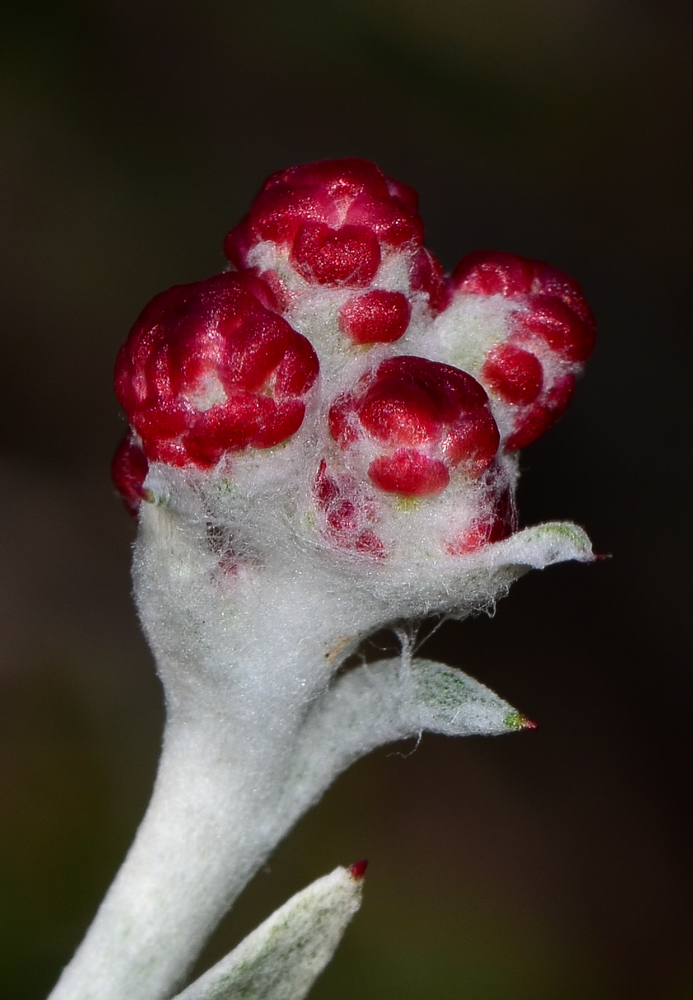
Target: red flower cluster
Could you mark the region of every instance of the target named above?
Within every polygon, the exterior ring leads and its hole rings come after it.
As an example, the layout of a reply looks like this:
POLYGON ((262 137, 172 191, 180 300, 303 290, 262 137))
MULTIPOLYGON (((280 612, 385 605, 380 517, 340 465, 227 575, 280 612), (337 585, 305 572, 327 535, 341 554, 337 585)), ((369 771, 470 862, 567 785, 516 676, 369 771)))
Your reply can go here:
POLYGON ((436 258, 425 248, 415 192, 365 161, 349 159, 308 164, 269 177, 245 218, 227 235, 225 251, 237 270, 163 292, 145 308, 117 359, 116 392, 132 426, 114 459, 113 480, 133 513, 147 495, 143 485, 150 461, 212 470, 224 456, 251 448, 269 448, 291 438, 301 426, 320 367, 315 344, 325 361, 332 349, 340 365, 324 366, 313 441, 320 440, 324 458, 308 472, 312 501, 324 536, 340 548, 382 559, 386 550, 376 530, 391 494, 418 497, 442 495, 453 482, 462 483, 471 507, 445 544, 450 553, 468 552, 515 531, 514 464, 506 454, 537 439, 567 407, 577 377, 594 344, 595 321, 576 282, 544 263, 490 250, 466 256, 446 283, 436 258), (476 376, 445 363, 411 355, 432 324, 462 341, 475 336, 466 325, 465 305, 487 299, 494 317, 476 376), (365 351, 373 350, 378 361, 364 365, 365 351))
POLYGON ((467 255, 455 268, 450 283, 454 300, 460 296, 501 296, 517 306, 510 314, 506 338, 488 350, 480 375, 481 381, 510 415, 512 429, 504 444, 506 451, 522 448, 539 438, 566 410, 573 393, 576 377, 593 351, 596 328, 594 317, 577 282, 561 271, 542 262, 495 251, 481 251, 467 255))

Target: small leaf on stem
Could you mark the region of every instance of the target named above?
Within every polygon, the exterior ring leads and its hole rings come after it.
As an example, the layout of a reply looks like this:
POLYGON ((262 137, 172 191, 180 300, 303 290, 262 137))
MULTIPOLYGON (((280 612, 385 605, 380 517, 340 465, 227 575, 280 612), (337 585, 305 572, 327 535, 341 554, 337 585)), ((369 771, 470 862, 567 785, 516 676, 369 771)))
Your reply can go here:
POLYGON ((241 942, 233 951, 178 995, 174 1000, 231 1000, 242 997, 250 1000, 302 1000, 333 955, 348 924, 360 905, 366 861, 360 861, 348 868, 338 868, 295 895, 241 942))

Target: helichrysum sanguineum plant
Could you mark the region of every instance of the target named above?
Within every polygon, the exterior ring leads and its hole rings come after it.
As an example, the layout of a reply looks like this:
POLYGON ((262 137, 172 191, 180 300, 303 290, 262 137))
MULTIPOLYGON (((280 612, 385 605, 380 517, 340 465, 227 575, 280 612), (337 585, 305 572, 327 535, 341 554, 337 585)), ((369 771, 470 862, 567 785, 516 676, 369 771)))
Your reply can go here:
MULTIPOLYGON (((519 449, 539 438, 565 410, 594 342, 594 319, 576 282, 554 267, 507 253, 484 251, 465 256, 448 279, 426 246, 414 191, 363 160, 349 159, 306 164, 271 175, 225 244, 230 270, 157 295, 137 320, 116 361, 116 392, 131 425, 113 463, 115 484, 140 525, 134 558, 135 591, 141 620, 164 685, 167 713, 161 762, 151 803, 133 846, 82 945, 52 994, 54 1000, 163 1000, 176 994, 210 933, 269 852, 346 766, 377 745, 430 730, 449 734, 500 733, 532 725, 489 690, 453 668, 413 657, 414 625, 427 616, 463 617, 491 606, 528 568, 592 556, 588 539, 575 525, 554 523, 518 531, 515 501, 519 449), (340 670, 368 635, 387 625, 400 635, 401 655, 340 670)), ((293 898, 216 967, 179 995, 187 1000, 243 996, 301 998, 332 952, 358 903, 363 865, 336 871, 293 898)))

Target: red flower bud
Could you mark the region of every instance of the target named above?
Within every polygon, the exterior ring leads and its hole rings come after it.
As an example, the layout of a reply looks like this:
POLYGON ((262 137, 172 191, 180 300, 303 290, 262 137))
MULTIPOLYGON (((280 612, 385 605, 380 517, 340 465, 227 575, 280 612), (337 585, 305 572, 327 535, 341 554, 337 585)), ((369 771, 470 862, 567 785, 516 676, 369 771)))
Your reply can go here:
POLYGON ((555 381, 542 400, 517 414, 514 430, 505 442, 505 449, 509 451, 520 449, 532 443, 544 434, 563 414, 566 410, 572 397, 575 385, 574 375, 566 374, 555 381))
POLYGON ((363 488, 353 477, 343 476, 338 480, 327 472, 326 462, 322 460, 313 484, 313 494, 317 506, 324 518, 324 534, 339 547, 380 559, 385 555, 384 545, 371 526, 377 522, 377 514, 374 503, 368 497, 363 488))
POLYGON ((129 429, 119 445, 113 458, 111 472, 113 482, 129 513, 133 516, 137 515, 141 501, 150 499, 148 493, 144 488, 143 484, 148 471, 148 463, 145 453, 129 429))
POLYGON ((259 243, 274 243, 285 261, 307 282, 330 286, 365 287, 374 277, 384 256, 396 252, 412 256, 423 246, 424 230, 417 209, 417 197, 412 188, 386 176, 373 164, 356 158, 310 163, 279 172, 269 177, 254 201, 249 214, 227 235, 224 252, 239 270, 252 266, 251 253, 259 243))
POLYGON ((472 252, 460 260, 453 272, 450 281, 454 293, 483 295, 487 296, 499 294, 505 297, 514 297, 530 293, 532 289, 533 267, 535 262, 507 252, 482 250, 472 252))
POLYGON ((498 344, 489 351, 481 373, 484 383, 503 399, 509 403, 526 404, 533 402, 540 393, 543 383, 543 369, 540 361, 534 354, 511 343, 498 344))
POLYGON ((362 287, 368 285, 375 275, 380 264, 380 250, 378 240, 372 231, 364 226, 345 225, 335 230, 320 222, 308 222, 301 225, 293 243, 290 259, 297 272, 309 282, 333 286, 362 287))
POLYGON ((564 361, 583 363, 591 356, 594 347, 596 328, 582 320, 563 300, 549 295, 537 294, 528 297, 528 310, 514 313, 512 323, 515 341, 530 341, 535 338, 539 339, 556 355, 564 361))
POLYGON ((337 398, 329 413, 331 434, 343 449, 365 440, 382 452, 369 463, 368 474, 372 482, 382 490, 412 495, 424 495, 441 491, 448 484, 451 470, 460 465, 471 478, 478 478, 491 463, 498 449, 499 433, 489 407, 487 394, 473 377, 451 366, 412 356, 399 356, 384 361, 375 372, 361 380, 355 391, 337 398))
POLYGON ((472 519, 469 525, 451 541, 447 544, 447 552, 452 555, 463 555, 477 550, 488 544, 492 544, 508 537, 516 531, 518 526, 518 517, 513 494, 511 488, 505 488, 499 495, 492 499, 491 509, 487 512, 472 519))
POLYGON ((407 329, 411 314, 411 307, 406 297, 400 292, 381 290, 375 290, 350 299, 342 308, 339 317, 340 328, 356 343, 393 342, 399 339, 407 329))
POLYGON ((449 294, 442 266, 435 256, 427 248, 422 247, 413 258, 410 265, 410 279, 412 291, 423 291, 427 296, 430 308, 434 312, 440 312, 446 307, 449 301, 449 294))
POLYGON ((155 297, 136 322, 116 362, 116 393, 150 460, 181 466, 192 463, 204 469, 215 465, 224 453, 250 447, 266 448, 285 440, 299 429, 305 412, 305 396, 317 377, 319 365, 311 344, 269 308, 275 300, 269 287, 251 275, 224 273, 190 285, 176 286, 155 297))
POLYGON ((504 446, 506 450, 513 450, 530 444, 544 433, 564 412, 570 400, 576 377, 593 351, 596 327, 594 317, 577 282, 563 272, 543 262, 496 251, 478 251, 468 255, 459 262, 452 275, 450 286, 454 297, 467 295, 500 296, 518 305, 507 317, 505 337, 489 349, 480 372, 481 380, 503 409, 510 427, 504 446))

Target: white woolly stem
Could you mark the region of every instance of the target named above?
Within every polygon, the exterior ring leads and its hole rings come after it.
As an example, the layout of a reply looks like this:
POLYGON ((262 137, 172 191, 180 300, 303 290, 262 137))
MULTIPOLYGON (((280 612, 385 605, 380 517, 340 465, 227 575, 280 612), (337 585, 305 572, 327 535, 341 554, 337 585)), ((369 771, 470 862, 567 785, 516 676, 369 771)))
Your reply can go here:
POLYGON ((348 674, 316 702, 301 728, 292 754, 266 762, 264 769, 250 757, 236 756, 221 724, 217 741, 209 741, 208 720, 173 722, 168 726, 162 760, 152 801, 133 847, 82 946, 55 991, 53 1000, 107 1000, 136 995, 139 1000, 167 997, 183 979, 213 929, 253 873, 297 819, 351 762, 381 743, 419 734, 423 729, 453 733, 500 733, 514 728, 510 706, 477 683, 454 670, 428 661, 409 661, 405 651, 403 658, 362 667, 348 674), (251 788, 247 780, 248 772, 254 776, 251 788))
POLYGON ((330 684, 341 663, 371 631, 398 619, 456 608, 458 616, 488 604, 530 565, 542 565, 565 558, 589 558, 588 546, 580 530, 563 524, 534 529, 488 549, 485 558, 427 566, 346 571, 319 550, 298 549, 293 560, 267 540, 263 559, 249 560, 227 579, 219 578, 219 560, 208 544, 204 521, 183 518, 162 506, 144 505, 134 571, 138 605, 166 692, 167 720, 162 758, 152 800, 132 848, 84 941, 56 987, 50 1000, 166 1000, 180 985, 218 921, 279 840, 348 763, 379 744, 429 729, 457 734, 503 732, 523 725, 510 721, 510 706, 464 675, 428 661, 411 661, 405 644, 402 659, 359 669, 330 684))
MULTIPOLYGON (((237 725, 230 725, 223 703, 215 720, 211 714, 194 718, 192 713, 175 711, 167 726, 162 757, 153 796, 134 843, 85 940, 51 996, 56 1000, 159 1000, 179 986, 216 925, 264 859, 304 810, 303 802, 284 798, 284 809, 277 808, 290 771, 292 735, 287 731, 281 742, 288 754, 261 754, 263 733, 271 733, 272 719, 260 711, 255 726, 250 726, 246 706, 239 706, 237 725)), ((292 727, 284 717, 280 727, 298 729, 298 719, 292 727)), ((318 797, 319 791, 311 788, 310 799, 318 797)), ((271 742, 279 736, 275 727, 271 742)))
POLYGON ((214 587, 201 612, 191 613, 186 596, 207 574, 206 558, 165 512, 154 512, 144 529, 136 552, 135 577, 140 608, 166 690, 168 719, 161 762, 152 800, 133 846, 84 941, 52 994, 54 1000, 163 1000, 180 984, 211 932, 250 877, 305 808, 304 799, 284 795, 300 727, 311 703, 325 688, 338 653, 344 656, 359 637, 344 600, 329 600, 321 581, 302 581, 298 587, 290 574, 256 580, 248 576, 221 610, 214 606, 214 587))
POLYGON ((250 825, 256 828, 249 813, 251 804, 239 797, 225 765, 203 760, 189 750, 184 755, 169 746, 164 753, 152 801, 131 850, 80 949, 52 994, 54 1000, 123 1000, 127 997, 150 1000, 167 996, 179 985, 204 943, 252 871, 252 863, 242 843, 250 825))

